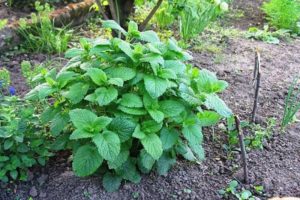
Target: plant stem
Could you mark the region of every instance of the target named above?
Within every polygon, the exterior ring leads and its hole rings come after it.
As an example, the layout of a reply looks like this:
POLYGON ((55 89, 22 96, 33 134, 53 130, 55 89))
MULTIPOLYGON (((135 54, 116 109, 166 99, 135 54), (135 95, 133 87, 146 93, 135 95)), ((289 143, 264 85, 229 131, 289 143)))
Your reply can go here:
POLYGON ((145 19, 140 26, 140 31, 144 31, 144 30, 146 27, 148 23, 152 18, 160 6, 162 4, 163 0, 158 0, 157 4, 155 6, 148 15, 145 19))
POLYGON ((254 103, 252 113, 251 123, 255 123, 256 114, 258 101, 260 85, 261 76, 260 67, 260 55, 258 51, 256 51, 255 56, 255 62, 254 75, 254 79, 256 79, 255 88, 255 92, 254 103))
POLYGON ((235 116, 235 119, 236 129, 238 133, 239 140, 241 151, 243 164, 244 176, 244 181, 247 185, 249 182, 248 173, 247 158, 247 154, 245 148, 243 132, 240 125, 240 120, 238 116, 235 116))

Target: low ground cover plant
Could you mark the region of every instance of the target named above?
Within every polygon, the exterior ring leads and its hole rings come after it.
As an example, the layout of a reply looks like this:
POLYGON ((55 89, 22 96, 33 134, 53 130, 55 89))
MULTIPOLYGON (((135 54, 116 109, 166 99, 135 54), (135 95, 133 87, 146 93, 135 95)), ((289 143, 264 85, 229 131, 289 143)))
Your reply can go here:
POLYGON ((204 69, 200 70, 185 63, 192 57, 180 49, 173 39, 162 43, 154 31, 139 32, 136 22, 129 22, 128 31, 126 31, 113 21, 103 21, 104 27, 114 29, 121 32, 126 39, 113 38, 109 40, 98 39, 94 40, 86 39, 81 39, 81 48, 68 50, 65 56, 71 59, 58 73, 54 68, 44 75, 44 81, 27 94, 26 98, 33 101, 46 102, 48 106, 42 115, 42 120, 49 128, 51 135, 56 137, 61 148, 71 148, 73 152, 73 170, 77 176, 87 176, 100 171, 105 172, 103 179, 103 185, 106 190, 111 191, 118 189, 123 179, 136 183, 140 181, 141 177, 140 173, 148 173, 155 168, 160 175, 165 175, 176 162, 176 158, 180 155, 188 160, 196 162, 203 160, 204 156, 202 127, 215 125, 221 118, 231 116, 231 111, 222 100, 218 97, 217 93, 222 92, 227 86, 226 81, 218 80, 215 74, 204 69))
POLYGON ((267 19, 272 26, 278 29, 288 29, 295 33, 300 33, 300 4, 299 0, 271 0, 269 1, 264 3, 262 7, 263 10, 267 16, 267 19))
POLYGON ((17 93, 11 85, 8 89, 6 84, 2 84, 0 87, 0 180, 7 183, 9 179, 18 180, 27 180, 27 169, 37 164, 45 165, 45 164, 49 157, 53 155, 50 151, 51 143, 47 136, 47 131, 43 127, 39 126, 39 116, 35 114, 36 109, 36 105, 34 106, 14 95, 17 93), (9 93, 6 95, 3 93, 9 93))

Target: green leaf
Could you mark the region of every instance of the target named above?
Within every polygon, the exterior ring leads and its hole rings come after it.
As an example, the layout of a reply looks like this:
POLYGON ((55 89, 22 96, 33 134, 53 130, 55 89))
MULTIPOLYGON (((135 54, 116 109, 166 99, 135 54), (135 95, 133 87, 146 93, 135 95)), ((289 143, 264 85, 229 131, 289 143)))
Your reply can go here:
POLYGON ((173 117, 177 116, 185 110, 185 108, 183 104, 181 102, 173 100, 164 100, 159 102, 160 108, 160 110, 164 113, 166 117, 173 117))
POLYGON ((249 199, 252 195, 252 193, 248 190, 243 190, 241 194, 241 198, 244 200, 245 200, 249 199))
POLYGON ((153 120, 154 120, 158 123, 162 122, 164 118, 164 113, 160 111, 156 110, 149 109, 148 111, 153 120))
POLYGON ((4 162, 10 159, 8 158, 10 157, 5 156, 0 156, 0 162, 4 162))
POLYGON ((190 146, 192 150, 195 154, 198 159, 200 160, 204 160, 205 158, 205 153, 203 147, 202 148, 201 144, 193 143, 190 142, 189 146, 190 146))
POLYGON ((123 178, 130 181, 134 183, 139 183, 141 179, 141 177, 136 168, 134 161, 130 158, 120 167, 120 168, 116 170, 118 174, 122 175, 123 178))
POLYGON ((70 136, 70 140, 83 139, 87 138, 91 138, 95 136, 93 133, 88 132, 84 130, 78 129, 75 130, 75 132, 74 130, 70 136))
POLYGON ((144 78, 145 88, 149 94, 152 98, 157 98, 164 94, 168 87, 168 81, 154 76, 146 75, 144 78))
POLYGON ((147 114, 146 110, 145 110, 141 108, 131 108, 123 106, 119 105, 121 106, 117 106, 119 107, 117 108, 125 113, 132 115, 143 115, 147 114))
POLYGON ((125 151, 121 151, 117 157, 112 161, 108 161, 109 170, 110 169, 116 169, 122 166, 127 160, 129 156, 129 151, 127 150, 123 150, 125 151))
POLYGON ((176 162, 176 159, 172 157, 169 153, 165 152, 160 158, 157 162, 156 167, 157 167, 157 171, 159 175, 167 175, 168 172, 171 168, 176 162))
POLYGON ((180 154, 186 159, 190 161, 196 161, 197 159, 194 155, 191 149, 185 144, 181 141, 180 141, 179 145, 176 146, 176 152, 180 154))
POLYGON ((170 69, 176 73, 177 74, 184 74, 186 70, 186 65, 180 61, 178 60, 165 60, 164 65, 165 68, 170 69))
POLYGON ((164 79, 176 79, 177 77, 176 73, 172 70, 170 69, 163 69, 160 71, 159 72, 158 76, 164 79))
POLYGON ((190 144, 198 144, 202 143, 203 139, 203 136, 202 131, 200 126, 196 125, 190 125, 192 126, 187 126, 183 128, 183 133, 184 137, 188 140, 190 144))
POLYGON ((143 107, 143 103, 141 97, 136 94, 132 93, 127 93, 123 95, 121 100, 120 103, 122 106, 134 108, 139 108, 143 107))
POLYGON ((102 157, 99 154, 96 148, 92 146, 88 145, 84 145, 84 146, 79 147, 74 156, 73 162, 72 165, 73 171, 74 171, 76 175, 81 177, 90 175, 94 173, 101 165, 103 161, 102 157))
POLYGON ((5 140, 5 141, 3 146, 4 150, 8 150, 9 149, 13 146, 14 142, 13 140, 5 140))
POLYGON ((156 134, 152 133, 153 134, 147 134, 141 141, 144 147, 147 152, 148 153, 156 160, 158 160, 162 154, 163 153, 162 144, 161 140, 160 139, 156 134))
POLYGON ((179 138, 179 134, 175 129, 171 129, 163 128, 160 133, 160 138, 162 142, 162 146, 164 150, 170 149, 172 147, 176 144, 179 138))
POLYGON ((146 137, 145 133, 141 131, 140 125, 138 124, 135 129, 133 133, 132 137, 140 139, 142 139, 146 137))
POLYGON ((109 131, 104 131, 104 132, 93 137, 93 141, 96 145, 100 154, 103 158, 107 160, 112 161, 117 157, 120 152, 120 140, 117 134, 113 132, 109 131))
POLYGON ((217 124, 221 118, 219 114, 213 111, 206 111, 202 112, 197 114, 197 115, 200 122, 200 124, 202 127, 207 126, 213 126, 217 124))
POLYGON ((111 67, 105 70, 105 71, 110 78, 120 78, 124 81, 127 81, 133 79, 136 75, 136 70, 132 69, 133 68, 123 67, 111 67))
POLYGON ((126 42, 122 40, 121 40, 119 44, 118 45, 119 48, 129 57, 134 61, 135 61, 134 55, 133 54, 133 50, 131 48, 130 43, 126 42))
POLYGON ((145 173, 149 173, 151 170, 155 162, 155 158, 154 160, 153 157, 144 150, 141 150, 138 158, 138 166, 141 172, 145 173))
POLYGON ((76 83, 71 86, 70 87, 68 91, 62 93, 62 95, 68 99, 73 103, 71 104, 76 104, 80 102, 84 97, 86 95, 90 85, 82 83, 78 82, 80 83, 76 83))
POLYGON ((103 88, 99 88, 95 91, 97 102, 98 102, 100 106, 104 106, 110 104, 112 101, 116 99, 118 95, 118 91, 113 87, 106 88, 102 87, 103 88))
POLYGON ((147 133, 155 133, 157 132, 162 128, 163 124, 164 123, 157 123, 156 121, 150 120, 146 120, 148 121, 144 121, 142 124, 142 130, 147 133))
POLYGON ((123 87, 124 83, 123 79, 119 78, 110 78, 108 81, 109 84, 115 85, 119 87, 123 87))
POLYGON ((84 109, 74 109, 69 112, 70 118, 75 127, 79 129, 86 130, 90 130, 94 125, 95 120, 96 122, 97 117, 94 113, 88 110, 84 109))
POLYGON ((205 105, 208 109, 212 109, 216 111, 216 112, 222 116, 227 118, 231 116, 232 114, 232 112, 227 106, 222 99, 221 99, 215 94, 207 94, 206 96, 205 105))
POLYGON ((9 171, 11 172, 9 173, 13 180, 16 180, 18 176, 18 171, 16 170, 11 170, 13 171, 9 171))
POLYGON ((150 30, 150 31, 141 32, 140 39, 147 42, 152 43, 160 43, 160 40, 156 33, 154 31, 150 30))
POLYGON ((136 127, 136 123, 132 120, 128 118, 122 117, 117 117, 113 119, 108 128, 108 129, 117 133, 118 134, 121 141, 122 142, 124 142, 130 139, 136 127))
POLYGON ((121 184, 122 178, 121 176, 116 175, 109 172, 106 172, 103 178, 102 184, 103 182, 103 187, 104 187, 106 191, 111 192, 117 191, 119 188, 121 184))
POLYGON ((53 119, 52 120, 50 126, 50 131, 53 136, 56 136, 60 134, 67 125, 70 119, 67 113, 57 113, 53 119))
POLYGON ((107 78, 106 73, 102 70, 98 68, 88 68, 87 70, 87 74, 93 81, 95 83, 98 85, 102 85, 107 82, 107 78))
POLYGON ((74 73, 76 72, 70 71, 63 71, 58 74, 57 75, 56 80, 58 83, 60 87, 61 88, 65 87, 69 82, 75 79, 78 74, 74 73))
POLYGON ((72 48, 72 49, 67 50, 65 54, 65 58, 72 58, 78 56, 80 56, 84 51, 81 49, 76 48, 72 48))
POLYGON ((215 74, 205 69, 204 69, 200 71, 199 76, 196 80, 197 84, 197 89, 198 87, 199 92, 213 93, 220 92, 226 89, 228 85, 229 84, 225 81, 219 80, 218 79, 215 74))
POLYGON ((109 28, 120 31, 120 32, 126 36, 127 34, 127 32, 117 23, 113 20, 106 20, 102 22, 103 29, 104 28, 109 28))

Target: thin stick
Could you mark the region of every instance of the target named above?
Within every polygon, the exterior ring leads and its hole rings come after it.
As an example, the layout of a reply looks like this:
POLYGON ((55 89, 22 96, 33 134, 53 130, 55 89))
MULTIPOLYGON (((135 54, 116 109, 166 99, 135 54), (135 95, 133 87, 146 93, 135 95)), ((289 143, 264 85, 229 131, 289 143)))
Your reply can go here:
POLYGON ((247 154, 245 148, 243 132, 240 125, 240 120, 238 116, 235 116, 236 129, 238 133, 239 140, 241 151, 243 164, 244 176, 244 181, 247 185, 249 182, 248 173, 247 158, 247 154))
POLYGON ((95 0, 97 5, 99 9, 99 13, 102 14, 105 20, 109 20, 108 16, 106 14, 104 9, 103 8, 102 4, 101 4, 100 0, 95 0))
POLYGON ((260 55, 258 51, 256 51, 255 56, 255 60, 254 77, 254 81, 256 78, 255 89, 254 103, 253 107, 251 121, 253 123, 255 123, 256 114, 257 110, 258 99, 259 95, 260 83, 261 78, 260 65, 260 55))
POLYGON ((119 3, 114 1, 115 0, 109 0, 109 6, 113 20, 115 20, 119 25, 119 21, 117 17, 117 13, 115 5, 115 3, 119 3))
POLYGON ((148 15, 145 19, 140 26, 140 31, 144 31, 144 30, 146 27, 148 23, 154 15, 160 6, 162 4, 163 0, 158 0, 157 4, 155 6, 148 15))

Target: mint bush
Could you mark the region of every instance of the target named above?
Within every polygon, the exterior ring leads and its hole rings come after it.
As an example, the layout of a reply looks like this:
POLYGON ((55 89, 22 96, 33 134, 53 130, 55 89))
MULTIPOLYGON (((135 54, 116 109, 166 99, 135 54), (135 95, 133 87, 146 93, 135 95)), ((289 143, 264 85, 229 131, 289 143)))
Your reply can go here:
POLYGON ((81 49, 71 49, 66 52, 66 57, 71 60, 58 72, 54 69, 45 74, 43 82, 27 94, 28 99, 48 102, 48 107, 42 115, 42 121, 47 124, 52 135, 57 137, 57 149, 71 147, 73 151, 73 170, 77 176, 87 176, 96 172, 100 167, 107 170, 103 178, 103 185, 106 190, 111 191, 118 189, 123 179, 138 183, 141 178, 140 173, 148 173, 155 168, 160 175, 166 175, 168 171, 176 162, 176 156, 180 155, 189 161, 200 161, 204 159, 202 127, 215 125, 222 117, 227 117, 231 116, 231 111, 222 100, 218 97, 217 93, 222 92, 227 86, 226 82, 218 79, 214 74, 205 69, 200 70, 184 63, 192 57, 178 47, 175 41, 171 39, 165 43, 161 42, 155 32, 151 31, 139 32, 136 23, 130 21, 127 32, 113 21, 104 21, 104 27, 114 29, 121 32, 126 39, 113 38, 109 40, 98 39, 94 40, 81 39, 81 49))

